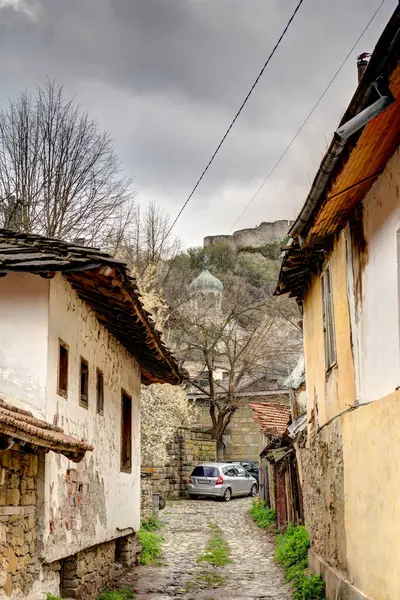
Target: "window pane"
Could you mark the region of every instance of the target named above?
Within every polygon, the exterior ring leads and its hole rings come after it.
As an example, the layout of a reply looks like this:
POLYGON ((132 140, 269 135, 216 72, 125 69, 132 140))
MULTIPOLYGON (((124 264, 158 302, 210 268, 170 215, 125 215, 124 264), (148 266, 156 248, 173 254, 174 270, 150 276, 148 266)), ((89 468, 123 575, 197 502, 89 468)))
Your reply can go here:
POLYGON ((203 477, 204 475, 204 470, 202 466, 196 466, 192 473, 192 476, 203 477))
POLYGON ((102 371, 99 369, 97 369, 97 381, 96 385, 97 399, 97 411, 100 415, 104 413, 104 380, 102 371))
POLYGON ((122 394, 122 411, 121 434, 121 470, 130 472, 132 465, 132 400, 124 391, 122 394))
POLYGON ((88 369, 88 363, 85 359, 81 358, 80 369, 80 403, 82 407, 88 408, 88 380, 89 376, 88 369))
POLYGON ((59 358, 58 381, 58 394, 67 397, 68 387, 68 348, 65 343, 60 341, 59 346, 59 358))

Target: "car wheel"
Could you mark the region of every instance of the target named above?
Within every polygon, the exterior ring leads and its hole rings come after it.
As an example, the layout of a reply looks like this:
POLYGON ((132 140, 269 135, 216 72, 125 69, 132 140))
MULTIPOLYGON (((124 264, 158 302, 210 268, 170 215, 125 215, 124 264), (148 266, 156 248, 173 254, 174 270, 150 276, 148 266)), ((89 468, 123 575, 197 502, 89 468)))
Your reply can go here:
POLYGON ((257 484, 253 484, 251 488, 250 495, 250 496, 254 497, 256 496, 258 491, 258 487, 257 484))
POLYGON ((223 499, 225 502, 229 502, 231 500, 232 494, 231 489, 229 488, 227 488, 224 493, 223 498, 223 499))

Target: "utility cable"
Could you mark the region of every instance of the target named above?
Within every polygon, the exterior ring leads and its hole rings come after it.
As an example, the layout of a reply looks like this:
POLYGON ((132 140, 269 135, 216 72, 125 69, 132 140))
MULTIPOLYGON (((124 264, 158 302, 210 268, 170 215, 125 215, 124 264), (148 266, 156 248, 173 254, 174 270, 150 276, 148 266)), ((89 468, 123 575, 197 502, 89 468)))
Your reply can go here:
POLYGON ((298 4, 275 45, 250 89, 233 119, 218 145, 191 192, 182 206, 167 232, 161 244, 162 245, 176 224, 182 213, 193 196, 205 175, 209 169, 219 151, 235 124, 242 111, 263 74, 266 68, 277 50, 300 8, 304 0, 299 0, 298 4))
POLYGON ((375 18, 386 0, 382 0, 380 4, 368 22, 348 53, 323 92, 317 101, 288 145, 278 159, 266 177, 250 200, 229 231, 231 233, 253 202, 270 178, 289 150, 305 126, 328 91, 356 47, 375 18))

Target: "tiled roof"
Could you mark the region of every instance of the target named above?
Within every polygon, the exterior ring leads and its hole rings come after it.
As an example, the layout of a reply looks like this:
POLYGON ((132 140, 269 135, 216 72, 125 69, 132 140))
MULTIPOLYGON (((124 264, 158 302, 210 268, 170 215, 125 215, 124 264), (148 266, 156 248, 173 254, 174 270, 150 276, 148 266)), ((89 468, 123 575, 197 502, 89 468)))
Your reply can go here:
POLYGON ((254 417, 259 423, 266 434, 281 435, 285 432, 290 421, 291 416, 289 407, 280 404, 272 403, 252 403, 250 405, 254 412, 254 417))
POLYGON ((33 417, 32 413, 22 409, 14 407, 0 398, 0 434, 26 442, 33 445, 42 447, 64 455, 75 462, 79 462, 84 456, 87 451, 93 451, 93 446, 85 442, 65 434, 63 430, 46 422, 33 417))
POLYGON ((33 234, 29 234, 0 229, 0 277, 10 272, 24 272, 36 274, 49 279, 59 271, 68 279, 81 299, 94 311, 100 321, 138 361, 141 368, 143 384, 169 382, 175 384, 182 382, 183 375, 173 355, 163 343, 160 333, 156 330, 151 316, 143 307, 135 280, 130 276, 126 264, 99 250, 33 234))

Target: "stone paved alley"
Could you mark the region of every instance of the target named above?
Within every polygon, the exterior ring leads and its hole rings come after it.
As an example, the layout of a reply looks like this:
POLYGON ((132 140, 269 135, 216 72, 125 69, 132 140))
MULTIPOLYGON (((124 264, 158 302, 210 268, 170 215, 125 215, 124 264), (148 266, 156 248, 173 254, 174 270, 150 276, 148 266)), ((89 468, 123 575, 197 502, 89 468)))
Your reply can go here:
MULTIPOLYGON (((167 600, 171 598, 182 598, 182 600, 223 600, 227 599, 254 600, 288 600, 291 596, 289 589, 284 583, 280 569, 273 561, 274 544, 271 537, 257 527, 251 520, 248 514, 251 499, 233 499, 230 503, 203 500, 193 501, 185 500, 168 503, 161 515, 164 537, 162 566, 142 566, 134 572, 137 600, 167 600), (229 546, 231 563, 223 567, 215 568, 203 563, 197 564, 196 559, 203 554, 210 537, 209 522, 214 522, 220 527, 229 546), (213 588, 213 580, 218 580, 219 587, 213 588)), ((126 583, 133 584, 131 576, 127 576, 126 583)))

